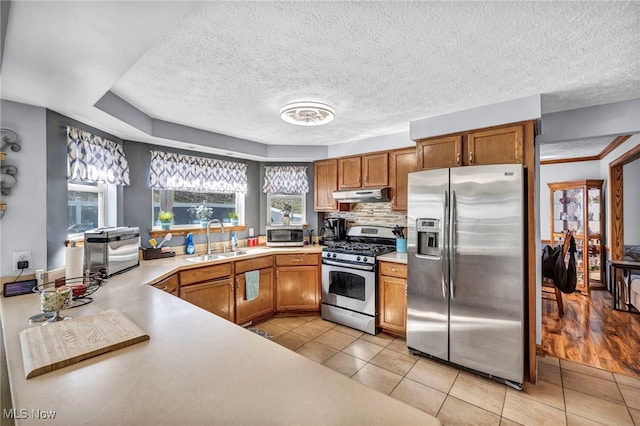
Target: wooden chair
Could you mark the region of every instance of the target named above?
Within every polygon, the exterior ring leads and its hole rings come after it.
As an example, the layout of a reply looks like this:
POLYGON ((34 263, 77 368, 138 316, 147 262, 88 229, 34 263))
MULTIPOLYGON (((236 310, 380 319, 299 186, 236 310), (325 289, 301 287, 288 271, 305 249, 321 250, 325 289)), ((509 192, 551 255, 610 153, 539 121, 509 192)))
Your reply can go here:
MULTIPOLYGON (((553 279, 543 278, 542 287, 542 297, 551 300, 555 299, 557 303, 558 307, 559 317, 564 317, 564 306, 563 302, 562 293, 555 285, 553 279), (546 295, 549 297, 544 297, 546 295)), ((562 249, 561 256, 564 260, 569 249, 570 243, 571 231, 566 231, 564 237, 562 245, 562 249)))

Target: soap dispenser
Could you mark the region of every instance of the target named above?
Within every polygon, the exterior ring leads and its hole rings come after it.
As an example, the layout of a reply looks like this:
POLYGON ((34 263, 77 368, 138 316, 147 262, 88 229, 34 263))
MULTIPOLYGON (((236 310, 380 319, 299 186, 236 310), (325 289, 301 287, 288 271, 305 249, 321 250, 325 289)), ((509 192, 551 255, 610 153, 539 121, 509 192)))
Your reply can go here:
POLYGON ((186 238, 186 243, 185 252, 190 255, 195 253, 195 246, 193 242, 193 235, 192 233, 188 233, 185 238, 186 238))
POLYGON ((238 243, 237 236, 235 231, 232 231, 231 234, 231 251, 235 251, 237 247, 238 243))

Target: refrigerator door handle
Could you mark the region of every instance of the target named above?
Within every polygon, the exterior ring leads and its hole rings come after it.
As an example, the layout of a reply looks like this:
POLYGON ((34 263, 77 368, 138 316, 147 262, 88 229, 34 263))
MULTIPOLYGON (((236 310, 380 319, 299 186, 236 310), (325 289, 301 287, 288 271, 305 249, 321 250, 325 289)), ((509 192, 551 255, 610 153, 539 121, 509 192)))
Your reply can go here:
POLYGON ((448 259, 448 254, 449 250, 448 248, 446 235, 447 225, 448 212, 449 208, 448 201, 448 192, 444 190, 443 203, 443 218, 440 232, 443 237, 441 240, 441 247, 440 251, 441 255, 442 275, 442 294, 444 299, 447 299, 447 286, 446 279, 447 281, 448 259))
POLYGON ((451 190, 451 195, 450 216, 449 223, 449 246, 448 257, 449 263, 450 285, 450 291, 452 301, 455 297, 455 260, 456 238, 456 222, 457 212, 456 205, 457 203, 455 191, 451 190))

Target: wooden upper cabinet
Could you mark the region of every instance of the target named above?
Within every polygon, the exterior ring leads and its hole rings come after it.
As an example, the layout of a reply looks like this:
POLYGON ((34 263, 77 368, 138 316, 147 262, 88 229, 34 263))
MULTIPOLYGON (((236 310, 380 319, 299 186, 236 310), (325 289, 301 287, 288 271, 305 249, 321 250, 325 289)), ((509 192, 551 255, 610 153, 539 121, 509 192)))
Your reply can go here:
POLYGON ((404 149, 390 151, 389 166, 390 184, 392 191, 391 209, 397 211, 407 211, 408 203, 408 174, 416 170, 416 148, 408 148, 404 149))
POLYGON ((363 187, 384 187, 389 185, 389 156, 387 152, 363 155, 362 160, 363 187))
POLYGON ((314 211, 334 211, 338 209, 338 203, 333 197, 332 193, 337 190, 338 186, 337 182, 338 178, 338 164, 337 159, 328 159, 330 160, 316 161, 314 164, 314 211))
POLYGON ((463 165, 462 150, 463 150, 462 135, 454 135, 438 138, 434 138, 418 141, 416 149, 417 163, 419 169, 424 170, 446 168, 461 166, 463 165))
POLYGON ((475 132, 470 132, 468 135, 465 163, 467 165, 506 164, 523 163, 523 135, 524 131, 522 125, 516 125, 475 132))
POLYGON ((341 190, 359 188, 362 186, 362 181, 361 177, 362 173, 362 156, 355 156, 353 157, 348 157, 338 158, 338 189, 341 190))

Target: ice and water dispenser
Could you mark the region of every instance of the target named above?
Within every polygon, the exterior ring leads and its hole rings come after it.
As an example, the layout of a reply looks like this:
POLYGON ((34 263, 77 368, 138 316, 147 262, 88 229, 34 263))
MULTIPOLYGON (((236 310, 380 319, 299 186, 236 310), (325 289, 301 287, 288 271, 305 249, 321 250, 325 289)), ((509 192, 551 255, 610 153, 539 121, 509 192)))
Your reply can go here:
POLYGON ((440 232, 441 228, 439 219, 420 218, 416 220, 417 240, 417 244, 416 251, 418 255, 429 256, 433 256, 435 257, 440 256, 439 246, 440 232))

